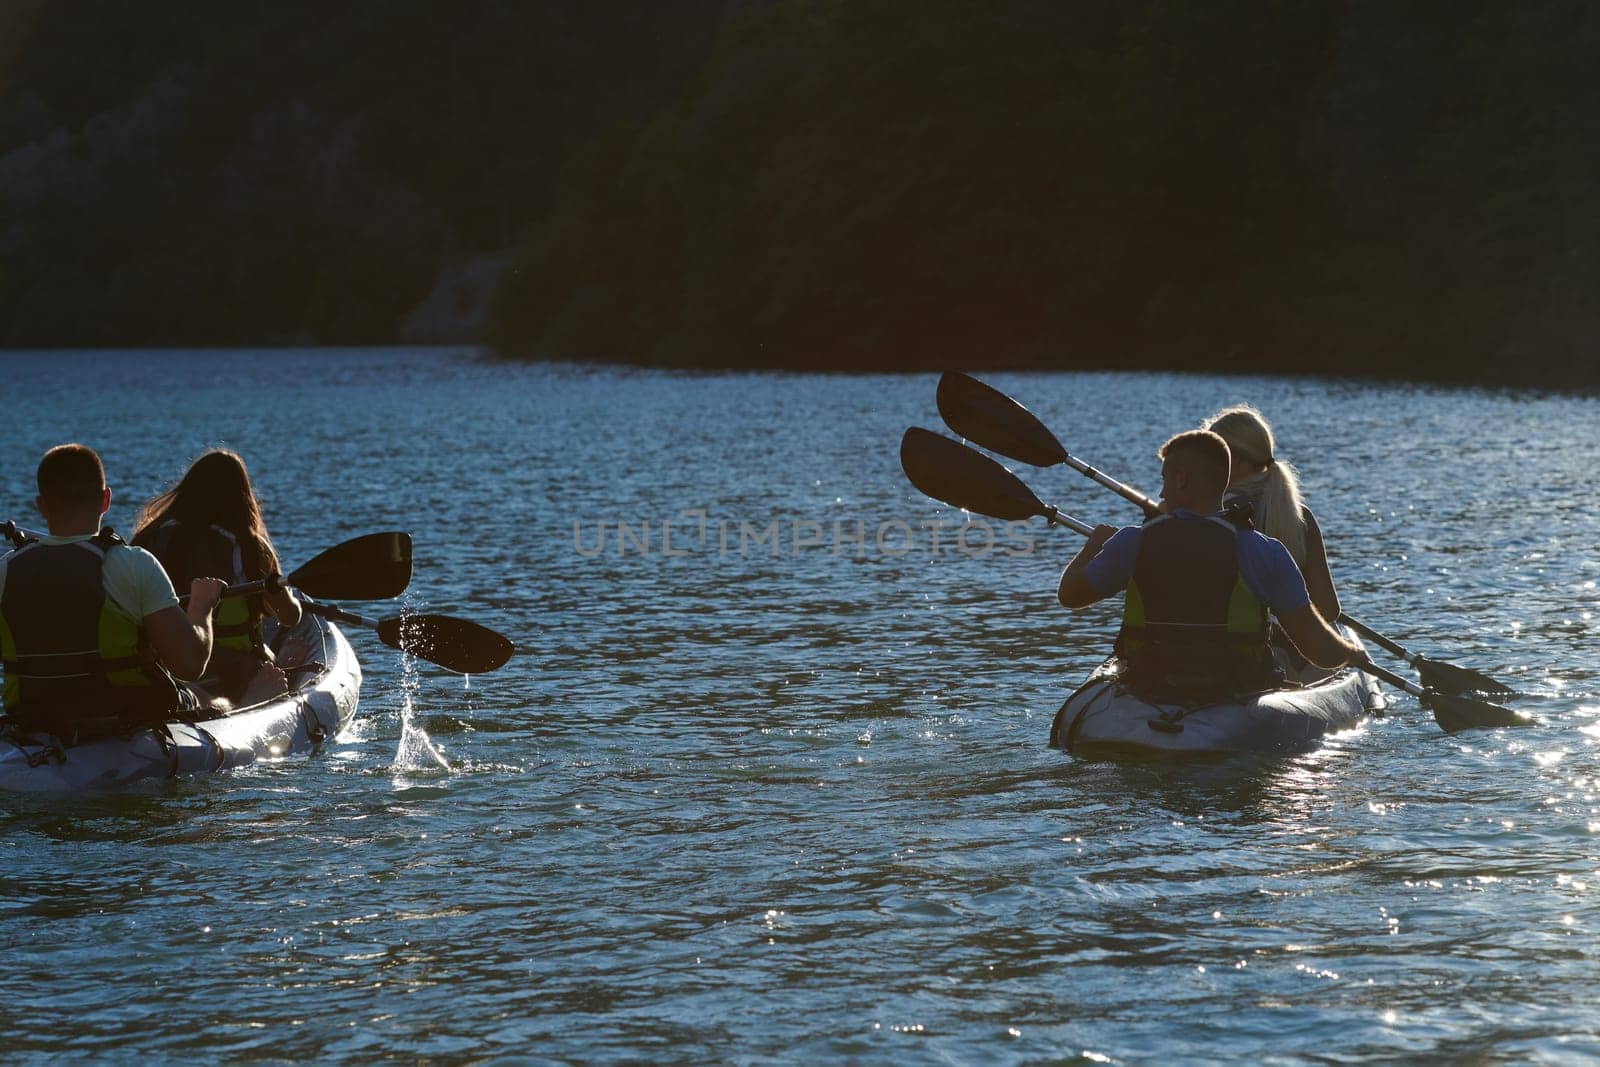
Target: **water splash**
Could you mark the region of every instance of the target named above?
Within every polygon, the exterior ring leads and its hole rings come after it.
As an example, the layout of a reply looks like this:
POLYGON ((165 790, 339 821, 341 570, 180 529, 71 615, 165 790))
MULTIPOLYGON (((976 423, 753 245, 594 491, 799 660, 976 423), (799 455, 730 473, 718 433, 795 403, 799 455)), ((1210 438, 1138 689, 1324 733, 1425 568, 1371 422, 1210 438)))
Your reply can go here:
MULTIPOLYGON (((402 652, 402 669, 400 683, 401 707, 401 733, 397 751, 390 768, 398 774, 432 769, 436 767, 447 774, 453 771, 451 764, 418 722, 415 715, 415 698, 419 689, 417 658, 402 652)), ((403 613, 412 610, 411 598, 407 596, 401 599, 400 606, 403 613)))

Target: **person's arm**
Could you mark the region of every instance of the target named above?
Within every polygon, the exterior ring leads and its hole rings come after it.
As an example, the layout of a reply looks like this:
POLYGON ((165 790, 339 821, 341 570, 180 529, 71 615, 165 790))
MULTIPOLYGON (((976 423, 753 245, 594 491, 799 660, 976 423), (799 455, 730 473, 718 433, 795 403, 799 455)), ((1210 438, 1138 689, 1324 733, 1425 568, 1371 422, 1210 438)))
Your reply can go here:
POLYGON ((1099 554, 1108 541, 1118 532, 1117 528, 1105 525, 1095 527, 1083 545, 1065 569, 1058 584, 1058 599, 1063 606, 1073 610, 1080 609, 1103 599, 1111 594, 1099 592, 1091 581, 1088 573, 1089 565, 1099 554))
POLYGON ((1297 609, 1276 615, 1280 625, 1301 655, 1314 664, 1326 668, 1335 668, 1363 660, 1366 654, 1359 646, 1346 640, 1323 620, 1314 606, 1308 603, 1297 609))
POLYGON ((190 598, 186 607, 174 605, 144 616, 142 626, 146 637, 160 662, 176 677, 190 682, 203 674, 210 658, 213 641, 211 615, 226 584, 217 578, 196 578, 191 583, 190 598))
POLYGON ((1324 620, 1336 621, 1341 613, 1341 607, 1328 564, 1323 537, 1314 515, 1307 508, 1303 513, 1306 525, 1305 532, 1306 562, 1303 573, 1310 599, 1324 620))
POLYGON ((1365 658, 1361 647, 1347 641, 1324 621, 1311 601, 1305 580, 1285 546, 1276 540, 1250 530, 1240 535, 1245 552, 1241 554, 1240 563, 1246 582, 1268 607, 1300 654, 1317 666, 1333 668, 1365 658))

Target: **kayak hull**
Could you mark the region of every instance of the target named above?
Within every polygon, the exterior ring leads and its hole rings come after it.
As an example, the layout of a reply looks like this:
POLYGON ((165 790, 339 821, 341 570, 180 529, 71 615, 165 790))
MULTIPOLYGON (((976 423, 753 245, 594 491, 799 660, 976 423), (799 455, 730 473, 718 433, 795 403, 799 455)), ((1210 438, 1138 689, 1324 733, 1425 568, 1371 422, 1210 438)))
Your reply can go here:
POLYGON ((1330 672, 1311 667, 1290 673, 1290 686, 1225 702, 1200 706, 1152 703, 1135 696, 1122 683, 1123 664, 1114 657, 1101 665, 1063 704, 1052 725, 1051 744, 1084 758, 1181 758, 1243 754, 1290 754, 1314 749, 1328 735, 1353 728, 1388 705, 1373 678, 1353 668, 1330 672))
POLYGON ((152 729, 69 747, 50 736, 37 734, 0 740, 0 792, 81 792, 115 788, 140 780, 215 773, 249 765, 257 761, 310 752, 345 728, 356 712, 361 678, 360 665, 346 637, 330 622, 307 612, 298 625, 275 642, 280 663, 290 675, 291 689, 285 694, 215 719, 168 723, 165 732, 152 729))

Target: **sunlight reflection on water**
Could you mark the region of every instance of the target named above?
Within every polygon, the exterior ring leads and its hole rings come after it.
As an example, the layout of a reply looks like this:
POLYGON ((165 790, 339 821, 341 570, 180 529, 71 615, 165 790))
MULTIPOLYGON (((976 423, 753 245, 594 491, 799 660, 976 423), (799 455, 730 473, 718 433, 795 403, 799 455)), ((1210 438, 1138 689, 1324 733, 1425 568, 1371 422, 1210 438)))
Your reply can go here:
MULTIPOLYGON (((365 674, 360 718, 321 755, 113 798, 4 801, 0 1002, 14 1019, 52 1019, 7 1038, 14 1058, 481 1059, 1038 1063, 1072 1049, 1111 1063, 1241 1059, 1576 1059, 1600 1053, 1592 1007, 1600 872, 1600 670, 1591 639, 1600 521, 1590 505, 1600 400, 1397 385, 1117 374, 993 376, 1099 468, 1149 489, 1159 441, 1231 401, 1252 399, 1272 416, 1323 525, 1346 606, 1411 646, 1515 682, 1545 727, 1447 738, 1413 699, 1303 758, 1182 767, 1076 763, 1043 744, 1056 706, 1107 650, 1115 609, 1070 616, 1053 607, 1054 580, 1076 541, 1038 530, 1033 554, 880 553, 871 529, 951 518, 905 485, 894 449, 907 424, 937 426, 932 375, 822 378, 501 365, 467 352, 226 353, 232 372, 173 411, 169 384, 206 353, 141 354, 138 373, 106 373, 114 353, 12 358, 14 464, 0 473, 8 515, 27 510, 34 456, 60 439, 85 438, 107 457, 117 525, 207 443, 230 443, 250 460, 281 555, 300 560, 354 533, 405 527, 415 538, 416 572, 405 606, 482 621, 517 642, 512 662, 467 684, 352 631, 365 674), (793 547, 793 525, 845 515, 869 523, 865 552, 793 547), (651 552, 582 554, 599 522, 655 523, 651 552), (659 522, 704 509, 709 543, 663 557, 659 522), (785 548, 737 549, 742 522, 783 522, 785 548), (718 551, 716 520, 732 521, 732 548, 718 551), (1538 487, 1518 464, 1539 445, 1538 487)), ((1088 521, 1132 522, 1132 508, 1066 471, 1027 470, 1038 493, 1088 521)))

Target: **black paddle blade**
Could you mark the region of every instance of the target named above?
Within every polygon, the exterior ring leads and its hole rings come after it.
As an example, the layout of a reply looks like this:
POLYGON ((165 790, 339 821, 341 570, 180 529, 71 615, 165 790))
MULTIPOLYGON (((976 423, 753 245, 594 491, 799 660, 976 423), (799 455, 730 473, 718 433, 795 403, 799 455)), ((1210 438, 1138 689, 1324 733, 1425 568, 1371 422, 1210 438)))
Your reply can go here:
POLYGON ((326 550, 288 576, 287 583, 315 598, 333 600, 373 600, 394 598, 405 591, 412 576, 412 544, 408 533, 402 532, 386 532, 362 536, 344 542, 326 550))
POLYGON ((387 645, 457 673, 478 674, 489 672, 503 665, 515 650, 509 639, 472 621, 439 615, 421 614, 386 618, 380 621, 377 628, 378 637, 387 645))
POLYGON ((1423 687, 1449 695, 1455 695, 1473 692, 1499 696, 1512 695, 1515 690, 1482 673, 1450 663, 1435 661, 1419 655, 1415 661, 1423 687))
POLYGON ((911 427, 904 433, 901 448, 902 467, 912 484, 927 496, 959 508, 1002 520, 1019 520, 1047 514, 1044 505, 1012 472, 992 459, 961 443, 918 427, 911 427))
POLYGON ((1431 709, 1439 726, 1449 734, 1465 729, 1535 725, 1534 721, 1512 710, 1493 704, 1463 697, 1427 692, 1418 699, 1431 709))
POLYGON ((992 451, 1035 466, 1046 467, 1065 462, 1067 451, 1037 417, 1010 397, 964 373, 951 371, 942 375, 937 390, 937 405, 944 422, 957 434, 992 451))

